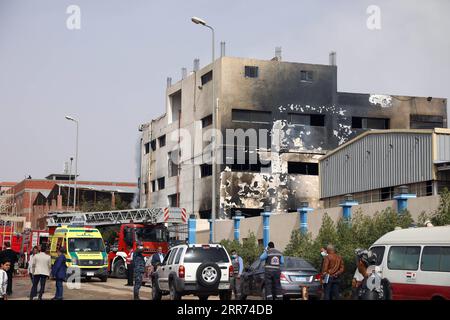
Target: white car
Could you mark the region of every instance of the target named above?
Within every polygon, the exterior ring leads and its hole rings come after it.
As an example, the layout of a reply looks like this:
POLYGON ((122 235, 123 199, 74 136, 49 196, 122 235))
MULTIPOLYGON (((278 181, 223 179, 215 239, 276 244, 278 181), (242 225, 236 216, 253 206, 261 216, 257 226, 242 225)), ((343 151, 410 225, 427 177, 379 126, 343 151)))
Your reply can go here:
POLYGON ((200 300, 207 300, 210 295, 219 295, 221 300, 230 300, 232 292, 231 290, 230 281, 233 274, 233 269, 229 255, 223 246, 216 244, 185 244, 171 248, 164 260, 161 266, 159 266, 153 276, 152 283, 152 296, 153 300, 160 300, 163 295, 169 294, 172 300, 179 300, 184 295, 192 294, 198 296, 200 300))

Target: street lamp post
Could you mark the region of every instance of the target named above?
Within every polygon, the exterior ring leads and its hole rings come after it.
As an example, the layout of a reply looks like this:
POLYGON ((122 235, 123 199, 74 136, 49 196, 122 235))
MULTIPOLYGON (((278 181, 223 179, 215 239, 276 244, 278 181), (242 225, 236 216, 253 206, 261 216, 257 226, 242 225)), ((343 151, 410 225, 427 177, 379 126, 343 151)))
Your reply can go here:
POLYGON ((69 182, 68 187, 67 204, 67 211, 69 211, 70 195, 71 190, 70 185, 71 180, 72 182, 72 167, 73 157, 70 157, 70 161, 69 174, 69 182))
POLYGON ((212 124, 213 128, 212 145, 212 199, 211 220, 211 224, 212 242, 216 241, 215 240, 215 230, 216 208, 216 200, 217 202, 216 193, 217 167, 216 164, 216 138, 217 114, 215 96, 215 76, 216 78, 215 70, 215 31, 213 27, 207 24, 204 20, 197 17, 192 17, 191 20, 193 23, 201 25, 210 29, 212 33, 212 72, 213 76, 212 85, 212 124))
POLYGON ((75 167, 74 186, 74 198, 73 205, 74 211, 76 211, 77 193, 77 179, 78 171, 77 173, 78 157, 78 146, 79 126, 79 121, 74 118, 70 116, 65 116, 66 119, 70 121, 72 121, 76 123, 76 144, 75 163, 75 167))

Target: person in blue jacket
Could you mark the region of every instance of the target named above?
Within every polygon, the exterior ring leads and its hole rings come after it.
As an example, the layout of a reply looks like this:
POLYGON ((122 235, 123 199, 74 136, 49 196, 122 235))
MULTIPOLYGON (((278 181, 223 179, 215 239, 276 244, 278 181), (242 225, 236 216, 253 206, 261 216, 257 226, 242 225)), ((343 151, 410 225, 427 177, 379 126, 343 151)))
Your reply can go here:
POLYGON ((268 246, 260 257, 260 260, 265 261, 265 278, 266 300, 279 300, 283 298, 281 284, 280 280, 281 270, 281 266, 284 265, 284 259, 283 255, 280 251, 276 249, 273 242, 269 242, 268 246))
POLYGON ((63 300, 63 282, 65 281, 66 277, 67 267, 66 263, 65 250, 64 248, 58 248, 57 250, 57 254, 58 256, 52 268, 52 276, 55 278, 56 282, 56 290, 55 297, 51 300, 63 300))

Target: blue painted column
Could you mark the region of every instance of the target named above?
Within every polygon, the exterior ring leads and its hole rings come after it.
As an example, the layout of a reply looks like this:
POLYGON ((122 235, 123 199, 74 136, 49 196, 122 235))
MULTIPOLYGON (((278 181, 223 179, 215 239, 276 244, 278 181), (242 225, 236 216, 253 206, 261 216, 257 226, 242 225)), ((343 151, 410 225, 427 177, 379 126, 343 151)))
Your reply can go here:
POLYGON ((397 200, 397 210, 400 215, 404 210, 408 209, 407 208, 407 203, 408 199, 412 198, 416 198, 416 195, 414 194, 400 194, 393 197, 395 198, 393 199, 397 200))
POLYGON ((239 243, 240 235, 240 223, 243 218, 244 220, 244 217, 242 216, 240 211, 237 211, 235 214, 234 218, 233 216, 234 224, 234 240, 238 241, 239 243))
POLYGON ((189 219, 188 220, 188 242, 189 244, 193 244, 196 243, 196 219, 195 215, 190 215, 189 219))
POLYGON ((357 201, 349 200, 345 200, 338 206, 341 206, 343 209, 343 218, 346 222, 350 223, 352 218, 352 207, 359 204, 357 201))
POLYGON ((209 243, 213 243, 213 222, 210 218, 208 221, 209 223, 209 243))
POLYGON ((303 234, 307 234, 308 230, 307 218, 308 212, 313 211, 313 209, 308 206, 310 205, 306 202, 304 203, 302 203, 300 208, 297 209, 298 214, 299 212, 300 220, 300 232, 303 234))
MULTIPOLYGON (((270 242, 270 219, 271 213, 270 211, 266 211, 260 214, 263 218, 263 246, 266 247, 267 247, 269 242, 270 242)), ((264 209, 267 210, 269 209, 264 209)))

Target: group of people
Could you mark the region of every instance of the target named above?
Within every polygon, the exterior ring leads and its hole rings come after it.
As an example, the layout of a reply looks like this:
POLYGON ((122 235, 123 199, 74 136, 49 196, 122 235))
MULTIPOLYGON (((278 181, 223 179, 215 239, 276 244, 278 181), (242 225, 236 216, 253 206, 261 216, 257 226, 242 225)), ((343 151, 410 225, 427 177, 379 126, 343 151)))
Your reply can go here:
MULTIPOLYGON (((31 282, 31 290, 29 296, 29 300, 34 300, 37 296, 39 300, 42 300, 45 289, 47 279, 52 275, 56 281, 56 290, 55 295, 52 300, 63 300, 63 283, 66 278, 66 273, 67 269, 64 249, 60 247, 57 251, 57 257, 52 267, 51 259, 49 252, 45 246, 35 246, 29 256, 27 269, 31 282)), ((12 250, 9 243, 5 242, 5 249, 0 252, 0 300, 7 300, 12 294, 14 269, 18 259, 18 254, 12 250)))

